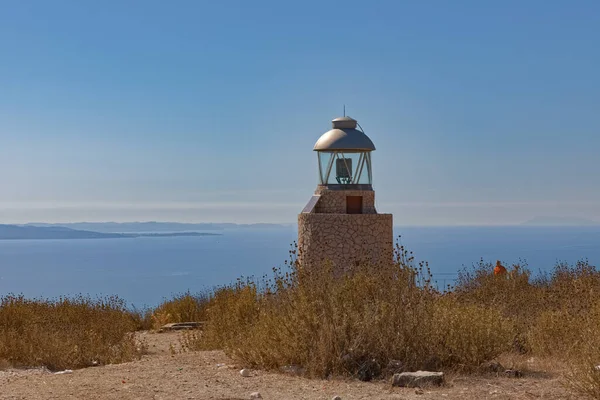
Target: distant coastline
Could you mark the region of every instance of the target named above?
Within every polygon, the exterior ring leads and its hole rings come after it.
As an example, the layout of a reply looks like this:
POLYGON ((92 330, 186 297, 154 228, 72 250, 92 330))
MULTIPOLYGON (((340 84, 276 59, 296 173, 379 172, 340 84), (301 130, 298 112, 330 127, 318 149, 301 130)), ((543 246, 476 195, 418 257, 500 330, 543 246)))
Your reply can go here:
POLYGON ((575 217, 559 217, 537 216, 521 224, 523 225, 530 226, 600 226, 600 222, 595 221, 590 219, 575 217))
MULTIPOLYGON (((137 238, 144 237, 152 238, 167 237, 196 237, 222 235, 228 232, 252 230, 297 230, 296 225, 291 223, 285 224, 264 223, 246 224, 224 223, 190 223, 168 222, 94 222, 50 223, 0 224, 0 240, 83 239, 137 238)), ((571 217, 552 217, 538 216, 514 226, 529 227, 533 228, 538 227, 558 228, 563 227, 600 227, 600 222, 583 218, 571 217)), ((403 226, 396 226, 397 229, 407 228, 403 226)))
POLYGON ((218 236, 222 233, 192 232, 194 231, 178 232, 151 232, 129 233, 101 232, 94 231, 73 229, 61 226, 39 226, 27 225, 23 226, 15 225, 0 225, 0 240, 43 240, 70 239, 102 239, 152 237, 177 237, 186 236, 190 237, 209 236, 218 236))
POLYGON ((162 233, 185 232, 220 231, 235 229, 263 229, 284 228, 294 225, 292 224, 255 223, 251 224, 221 223, 195 223, 163 222, 150 221, 146 222, 85 222, 63 223, 30 223, 19 226, 30 227, 54 227, 67 228, 76 230, 89 231, 101 233, 162 233))
POLYGON ((126 237, 134 237, 132 238, 139 237, 179 237, 186 236, 190 237, 201 236, 220 236, 223 234, 218 233, 194 232, 173 232, 169 233, 149 233, 127 234, 122 234, 126 237))

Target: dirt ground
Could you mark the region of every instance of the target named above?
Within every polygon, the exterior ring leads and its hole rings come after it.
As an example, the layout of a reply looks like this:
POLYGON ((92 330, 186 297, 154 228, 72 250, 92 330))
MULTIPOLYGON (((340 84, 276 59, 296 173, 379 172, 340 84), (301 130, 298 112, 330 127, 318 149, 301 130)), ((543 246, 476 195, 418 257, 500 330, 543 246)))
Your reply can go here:
POLYGON ((527 372, 523 378, 466 376, 448 376, 444 387, 424 390, 420 395, 415 389, 401 388, 392 388, 388 381, 364 382, 352 380, 317 380, 261 371, 252 371, 251 377, 242 377, 239 373, 240 367, 220 351, 170 354, 169 346, 178 344, 178 333, 143 333, 142 336, 149 346, 149 353, 140 360, 124 364, 93 367, 74 371, 67 374, 54 374, 44 369, 0 371, 0 399, 156 399, 215 399, 226 400, 249 399, 252 392, 260 392, 263 399, 330 399, 337 394, 343 399, 464 399, 576 399, 581 397, 569 393, 562 387, 557 374, 527 372))

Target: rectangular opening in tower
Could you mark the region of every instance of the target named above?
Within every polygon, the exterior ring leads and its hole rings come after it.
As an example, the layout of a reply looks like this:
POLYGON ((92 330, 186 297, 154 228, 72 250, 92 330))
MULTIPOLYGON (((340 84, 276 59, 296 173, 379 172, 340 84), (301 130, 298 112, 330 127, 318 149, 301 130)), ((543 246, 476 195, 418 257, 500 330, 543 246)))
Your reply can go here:
POLYGON ((362 214, 363 204, 363 197, 361 196, 347 196, 346 199, 346 204, 347 214, 362 214))

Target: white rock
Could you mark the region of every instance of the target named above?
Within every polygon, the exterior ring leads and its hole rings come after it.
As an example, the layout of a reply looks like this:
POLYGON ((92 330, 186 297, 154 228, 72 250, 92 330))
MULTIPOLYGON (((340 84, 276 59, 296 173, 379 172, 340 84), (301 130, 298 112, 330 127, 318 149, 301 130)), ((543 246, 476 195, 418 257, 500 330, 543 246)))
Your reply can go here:
POLYGON ((66 370, 60 371, 53 373, 56 374, 72 374, 73 372, 73 370, 68 369, 66 370))
POLYGON ((251 375, 251 373, 249 369, 244 369, 240 370, 240 375, 243 377, 250 377, 251 375))
POLYGON ((250 394, 250 399, 262 399, 262 397, 260 393, 258 392, 254 392, 250 394))

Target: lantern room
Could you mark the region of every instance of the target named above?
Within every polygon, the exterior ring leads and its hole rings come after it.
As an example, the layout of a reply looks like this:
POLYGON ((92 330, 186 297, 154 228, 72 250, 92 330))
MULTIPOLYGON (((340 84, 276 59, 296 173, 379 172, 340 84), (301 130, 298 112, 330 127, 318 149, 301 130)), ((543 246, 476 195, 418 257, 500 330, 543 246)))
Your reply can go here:
POLYGON ((371 151, 375 150, 374 144, 362 130, 357 129, 357 121, 349 117, 340 117, 332 121, 332 129, 323 134, 316 143, 313 150, 317 152, 319 171, 319 184, 324 185, 372 185, 371 151))

